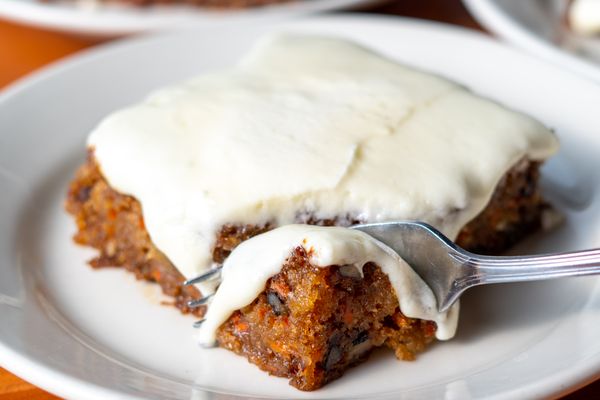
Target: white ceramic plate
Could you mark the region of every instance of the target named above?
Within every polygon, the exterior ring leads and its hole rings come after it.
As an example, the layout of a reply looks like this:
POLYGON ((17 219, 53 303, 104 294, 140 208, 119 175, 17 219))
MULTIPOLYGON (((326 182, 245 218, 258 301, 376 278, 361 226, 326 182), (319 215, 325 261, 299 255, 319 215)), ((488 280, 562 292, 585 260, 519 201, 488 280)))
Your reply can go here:
POLYGON ((463 0, 466 6, 480 23, 494 33, 511 43, 548 61, 564 67, 600 82, 600 37, 586 38, 573 33, 566 27, 564 16, 567 0, 463 0))
POLYGON ((117 269, 93 270, 84 264, 92 251, 74 245, 70 239, 75 224, 61 209, 67 183, 84 157, 86 135, 104 114, 137 100, 156 87, 234 63, 263 32, 279 29, 350 37, 397 59, 458 80, 477 92, 534 115, 556 130, 562 140, 562 151, 543 170, 551 180, 549 195, 568 218, 561 228, 531 240, 522 252, 555 251, 600 246, 600 198, 594 194, 600 185, 600 143, 597 107, 600 102, 600 90, 586 81, 470 31, 438 24, 403 19, 366 16, 340 16, 309 19, 274 28, 259 26, 213 31, 220 39, 218 45, 204 36, 189 32, 134 39, 110 45, 63 62, 13 86, 0 97, 0 364, 31 382, 57 394, 72 398, 142 397, 188 399, 222 399, 234 395, 254 397, 315 398, 533 398, 558 394, 590 381, 600 374, 600 279, 593 277, 477 288, 465 295, 458 336, 451 341, 434 345, 414 362, 399 362, 387 351, 378 352, 366 363, 349 371, 345 376, 315 393, 302 393, 290 387, 285 379, 270 377, 240 357, 221 349, 199 349, 193 340, 192 318, 181 316, 175 309, 159 305, 160 296, 155 287, 135 281, 128 273, 117 269))
POLYGON ((246 19, 259 20, 264 23, 286 18, 327 11, 361 7, 380 2, 384 0, 298 0, 287 3, 236 10, 214 10, 185 6, 160 6, 140 8, 109 5, 98 5, 91 7, 88 0, 87 5, 77 5, 78 1, 84 4, 84 0, 65 0, 59 3, 44 3, 39 0, 0 0, 0 16, 23 23, 64 31, 104 36, 110 36, 137 33, 145 31, 204 26, 214 26, 243 23, 246 19))

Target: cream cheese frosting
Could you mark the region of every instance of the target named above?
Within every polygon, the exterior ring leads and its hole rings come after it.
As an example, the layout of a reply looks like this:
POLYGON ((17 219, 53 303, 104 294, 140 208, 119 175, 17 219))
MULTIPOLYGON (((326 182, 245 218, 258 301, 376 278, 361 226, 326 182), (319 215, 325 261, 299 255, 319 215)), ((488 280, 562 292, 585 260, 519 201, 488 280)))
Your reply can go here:
POLYGON ((400 308, 405 315, 409 317, 435 321, 437 325, 436 337, 441 340, 450 339, 455 333, 458 317, 459 306, 457 302, 448 312, 442 313, 437 312, 437 303, 432 291, 416 273, 391 249, 367 234, 356 230, 339 227, 325 227, 306 225, 287 225, 254 237, 242 243, 232 252, 223 265, 222 282, 208 310, 200 330, 199 337, 200 342, 207 345, 214 344, 216 330, 236 310, 250 304, 265 287, 267 280, 277 273, 294 248, 301 246, 308 252, 310 263, 321 268, 333 265, 345 265, 354 266, 362 276, 362 267, 369 262, 377 264, 388 277, 398 299, 400 308))
MULTIPOLYGON (((403 65, 344 39, 278 33, 262 39, 237 66, 156 91, 142 102, 108 116, 89 136, 88 145, 92 148, 103 175, 115 190, 135 197, 141 204, 146 228, 152 241, 186 277, 192 277, 212 267, 212 251, 217 233, 224 224, 280 225, 293 224, 306 213, 317 219, 346 218, 363 221, 418 220, 428 222, 452 238, 485 207, 501 177, 521 159, 544 160, 557 150, 557 138, 536 120, 477 96, 451 81, 403 65)), ((246 300, 257 296, 258 284, 238 295, 246 300)), ((285 254, 296 239, 284 235, 282 250, 285 254)), ((347 237, 343 230, 334 230, 326 238, 347 237)), ((255 278, 264 285, 265 271, 261 270, 255 278)), ((381 248, 365 240, 362 244, 372 250, 381 248)), ((321 266, 334 258, 314 259, 321 266)), ((383 257, 386 265, 404 265, 383 257)), ((227 276, 220 288, 228 287, 227 276)))
POLYGON ((281 34, 262 39, 236 68, 209 74, 157 91, 141 103, 109 115, 90 135, 88 142, 107 181, 116 190, 135 197, 141 203, 146 227, 153 242, 187 278, 211 267, 211 252, 218 229, 225 223, 282 225, 296 222, 299 213, 308 212, 318 219, 349 215, 359 220, 373 222, 414 218, 430 223, 452 238, 462 226, 483 209, 501 176, 522 157, 539 160, 550 156, 558 147, 555 136, 533 119, 475 95, 448 80, 404 66, 353 43, 341 39, 281 34))

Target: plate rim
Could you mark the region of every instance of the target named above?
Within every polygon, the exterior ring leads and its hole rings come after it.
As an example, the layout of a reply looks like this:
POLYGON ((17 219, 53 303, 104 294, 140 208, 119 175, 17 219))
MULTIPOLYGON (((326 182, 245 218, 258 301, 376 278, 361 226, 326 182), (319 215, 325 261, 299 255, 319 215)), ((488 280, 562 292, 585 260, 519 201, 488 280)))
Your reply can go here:
MULTIPOLYGON (((123 397, 123 393, 100 386, 56 370, 43 364, 38 364, 35 359, 15 351, 0 339, 0 359, 4 368, 42 388, 65 397, 90 398, 123 397)), ((0 92, 0 107, 7 101, 34 87, 39 82, 50 79, 56 74, 64 73, 82 63, 93 62, 95 58, 102 57, 108 53, 147 41, 152 41, 157 38, 182 34, 177 32, 157 33, 141 37, 128 38, 100 45, 52 63, 13 83, 0 92)), ((548 376, 527 386, 528 392, 523 392, 523 387, 519 388, 519 397, 527 393, 532 396, 565 395, 584 386, 600 377, 600 354, 579 363, 562 376, 568 375, 568 379, 563 379, 556 384, 556 374, 548 376)), ((378 22, 385 21, 389 23, 426 27, 433 30, 449 31, 460 36, 486 41, 487 45, 515 51, 505 44, 498 42, 479 32, 449 24, 404 17, 355 13, 350 15, 334 15, 305 18, 299 21, 330 20, 352 22, 378 22)), ((510 391, 494 396, 498 399, 511 397, 510 391)), ((584 78, 570 74, 571 78, 588 82, 584 78)), ((274 28, 287 25, 277 24, 274 28)), ((128 398, 137 398, 129 395, 128 398)))
POLYGON ((127 395, 125 398, 123 393, 115 390, 92 383, 88 381, 82 380, 60 371, 57 371, 43 364, 39 364, 33 359, 15 351, 0 340, 0 360, 2 360, 1 367, 23 380, 45 391, 57 396, 64 398, 95 399, 120 398, 137 399, 138 397, 127 395), (8 364, 5 360, 11 360, 8 364))

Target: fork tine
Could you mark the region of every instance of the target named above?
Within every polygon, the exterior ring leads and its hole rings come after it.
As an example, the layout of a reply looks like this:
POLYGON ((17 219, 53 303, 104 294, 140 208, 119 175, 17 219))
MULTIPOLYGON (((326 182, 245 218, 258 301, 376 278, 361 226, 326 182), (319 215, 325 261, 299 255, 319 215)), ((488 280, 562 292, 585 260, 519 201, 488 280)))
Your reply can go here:
POLYGON ((202 320, 197 320, 199 321, 194 322, 193 327, 196 328, 200 328, 203 323, 204 323, 205 319, 200 319, 202 320))
POLYGON ((219 266, 204 273, 198 276, 185 281, 182 285, 186 286, 202 282, 210 279, 216 276, 221 273, 222 267, 223 266, 219 266))
POLYGON ((212 293, 210 294, 205 296, 199 299, 190 301, 187 303, 188 307, 193 308, 194 308, 207 304, 212 298, 215 294, 216 293, 212 293))

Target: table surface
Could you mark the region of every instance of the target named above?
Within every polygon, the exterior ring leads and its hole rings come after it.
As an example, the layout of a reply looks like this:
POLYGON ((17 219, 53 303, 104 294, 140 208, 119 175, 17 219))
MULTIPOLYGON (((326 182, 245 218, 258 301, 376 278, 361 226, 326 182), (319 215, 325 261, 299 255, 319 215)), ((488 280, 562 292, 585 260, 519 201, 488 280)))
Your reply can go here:
MULTIPOLYGON (((65 34, 17 24, 0 19, 0 90, 13 81, 35 70, 44 65, 85 48, 93 46, 112 39, 87 37, 83 37, 71 34, 65 34)), ((429 0, 409 1, 397 0, 391 3, 363 11, 384 14, 400 15, 435 20, 460 25, 473 29, 484 30, 473 19, 458 0, 429 0)), ((0 368, 0 399, 56 399, 56 397, 22 380, 4 369, 0 368)), ((600 399, 600 373, 595 381, 564 397, 565 400, 592 399, 600 399)))

